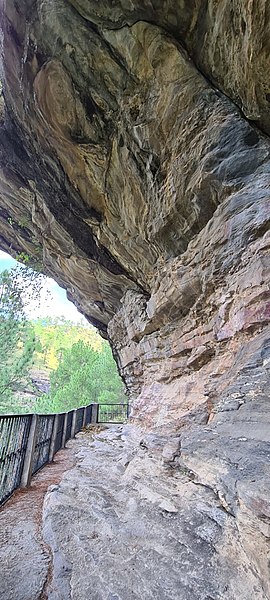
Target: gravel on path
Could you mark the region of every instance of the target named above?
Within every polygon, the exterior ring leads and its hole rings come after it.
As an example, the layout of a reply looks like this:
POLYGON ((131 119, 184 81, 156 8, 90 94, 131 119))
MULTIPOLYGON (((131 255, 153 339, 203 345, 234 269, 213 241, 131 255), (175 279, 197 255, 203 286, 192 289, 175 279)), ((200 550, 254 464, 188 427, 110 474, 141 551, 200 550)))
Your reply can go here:
POLYGON ((51 551, 49 547, 44 541, 42 535, 42 514, 44 497, 49 487, 59 483, 64 472, 72 468, 75 462, 74 449, 74 442, 69 442, 67 448, 58 452, 55 457, 53 462, 47 465, 34 476, 30 488, 17 490, 7 502, 0 508, 0 600, 46 600, 47 596, 46 590, 51 578, 51 551))

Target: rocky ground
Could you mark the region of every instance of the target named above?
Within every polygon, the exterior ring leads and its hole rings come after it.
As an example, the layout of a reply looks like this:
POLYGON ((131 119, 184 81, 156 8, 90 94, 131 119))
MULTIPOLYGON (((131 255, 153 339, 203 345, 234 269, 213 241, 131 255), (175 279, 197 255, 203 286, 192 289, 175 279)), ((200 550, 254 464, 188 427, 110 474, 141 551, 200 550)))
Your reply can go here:
MULTIPOLYGON (((35 499, 29 491, 28 515, 15 504, 25 500, 27 494, 20 495, 4 507, 0 515, 1 528, 6 535, 1 535, 1 600, 208 600, 269 600, 266 585, 246 547, 242 545, 241 519, 230 513, 212 488, 195 481, 191 471, 183 466, 179 457, 179 439, 156 434, 145 434, 133 425, 106 427, 98 433, 86 432, 79 435, 60 456, 69 456, 70 465, 58 467, 66 470, 60 482, 60 477, 50 481, 43 508, 42 533, 34 509, 35 499), (76 464, 72 467, 73 456, 76 464)), ((50 468, 43 470, 37 477, 44 477, 50 468)), ((246 519, 245 530, 251 524, 246 519)))

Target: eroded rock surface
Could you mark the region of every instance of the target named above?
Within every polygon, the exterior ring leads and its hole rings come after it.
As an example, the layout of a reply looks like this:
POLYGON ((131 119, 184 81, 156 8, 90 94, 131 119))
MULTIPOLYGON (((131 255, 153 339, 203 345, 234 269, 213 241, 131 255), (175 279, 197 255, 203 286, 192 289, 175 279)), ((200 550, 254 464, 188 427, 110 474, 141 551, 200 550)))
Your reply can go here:
MULTIPOLYGON (((270 143, 269 138, 269 8, 266 0, 201 1, 177 0, 96 2, 92 0, 5 0, 1 7, 3 96, 1 100, 0 155, 0 246, 14 253, 28 253, 66 288, 69 296, 109 340, 130 394, 133 416, 143 427, 181 438, 181 451, 187 468, 198 482, 215 490, 224 508, 232 515, 241 507, 242 536, 249 536, 251 525, 261 535, 257 547, 264 548, 269 522, 269 204, 270 143)), ((258 580, 265 586, 269 578, 264 549, 257 552, 258 580)))
MULTIPOLYGON (((267 564, 267 543, 262 544, 260 534, 247 514, 244 535, 239 510, 233 515, 213 488, 199 483, 182 460, 179 440, 156 434, 142 436, 142 431, 130 426, 112 427, 96 435, 93 442, 88 434, 80 435, 77 441, 77 466, 66 474, 58 486, 52 486, 45 499, 43 529, 44 540, 52 548, 53 576, 47 591, 49 600, 157 600, 237 600, 268 600, 269 588, 261 576, 257 563, 260 557, 267 564)), ((206 439, 202 446, 207 447, 208 443, 206 439)))
MULTIPOLYGON (((210 84, 196 66, 198 50, 202 61, 212 38, 211 65, 204 73, 209 77, 218 59, 214 49, 221 37, 227 49, 228 36, 234 37, 239 15, 235 6, 235 18, 229 27, 229 1, 221 12, 214 2, 199 10, 196 4, 177 2, 173 19, 171 3, 117 3, 111 8, 106 3, 50 1, 17 3, 12 0, 4 3, 2 23, 3 33, 3 88, 6 107, 1 127, 1 174, 2 247, 39 256, 43 246, 43 263, 66 287, 79 306, 104 333, 127 291, 141 292, 147 301, 154 290, 164 266, 170 272, 173 259, 185 254, 189 244, 211 220, 218 206, 222 206, 209 231, 213 239, 212 253, 222 255, 214 272, 211 266, 207 274, 214 287, 220 286, 220 272, 226 259, 220 247, 233 232, 228 250, 233 256, 232 264, 237 266, 237 249, 242 251, 251 240, 242 238, 247 219, 253 236, 259 237, 266 231, 269 163, 269 142, 245 120, 233 103, 210 84), (193 61, 183 46, 192 53, 195 45, 193 61), (223 27, 228 33, 222 37, 223 27)), ((243 23, 248 21, 251 12, 259 33, 264 26, 250 2, 241 16, 241 31, 245 28, 246 44, 242 44, 241 60, 248 66, 244 53, 253 42, 253 34, 243 23)), ((220 55, 220 67, 238 78, 235 86, 247 89, 245 74, 235 63, 233 44, 225 61, 220 55)), ((197 265, 196 283, 190 276, 188 299, 178 298, 186 314, 196 301, 203 302, 197 265)), ((183 258, 187 271, 192 270, 188 264, 195 250, 193 245, 187 259, 183 258)), ((267 10, 262 0, 265 22, 267 30, 267 10)), ((253 68, 257 75, 265 73, 263 63, 260 70, 253 68)), ((199 264, 204 271, 208 268, 203 259, 199 264)), ((224 79, 220 69, 220 83, 224 79)))
MULTIPOLYGON (((44 268, 68 289, 68 295, 105 336, 109 336, 118 364, 134 402, 134 412, 153 422, 175 421, 191 410, 202 410, 206 420, 215 401, 237 371, 241 350, 247 344, 252 355, 252 342, 269 324, 269 139, 260 132, 269 116, 266 82, 267 42, 268 10, 264 0, 257 3, 219 2, 132 2, 102 3, 60 0, 3 2, 2 15, 3 42, 2 75, 4 100, 0 136, 1 168, 0 188, 1 246, 15 253, 25 252, 43 262, 44 268)), ((267 330, 259 339, 267 339, 267 330)))

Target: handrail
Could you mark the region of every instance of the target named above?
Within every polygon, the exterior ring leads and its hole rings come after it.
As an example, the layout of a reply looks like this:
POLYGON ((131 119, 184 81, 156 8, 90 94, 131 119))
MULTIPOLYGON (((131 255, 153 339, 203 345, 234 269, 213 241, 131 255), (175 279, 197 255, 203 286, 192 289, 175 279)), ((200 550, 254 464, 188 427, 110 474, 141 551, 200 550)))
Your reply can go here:
POLYGON ((0 506, 7 501, 16 489, 30 486, 32 477, 36 473, 45 465, 52 461, 56 452, 65 447, 66 442, 73 437, 87 425, 100 423, 122 423, 128 416, 128 404, 99 405, 94 402, 86 406, 62 413, 38 414, 18 414, 0 415, 0 506), (104 407, 111 407, 115 409, 108 409, 104 412, 104 407), (100 405, 103 409, 99 410, 100 405), (120 406, 121 410, 116 408, 120 406))

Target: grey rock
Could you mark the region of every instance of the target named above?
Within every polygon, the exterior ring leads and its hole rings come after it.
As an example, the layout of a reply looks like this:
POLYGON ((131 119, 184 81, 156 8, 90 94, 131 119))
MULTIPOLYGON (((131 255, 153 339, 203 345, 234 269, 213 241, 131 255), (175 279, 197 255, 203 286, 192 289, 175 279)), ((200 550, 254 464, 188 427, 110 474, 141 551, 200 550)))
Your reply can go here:
POLYGON ((242 537, 242 523, 222 508, 218 497, 209 487, 197 484, 185 479, 180 470, 166 471, 162 465, 161 455, 138 454, 138 441, 140 433, 135 427, 125 427, 125 449, 121 447, 119 437, 115 435, 113 447, 112 429, 95 437, 94 450, 89 448, 84 436, 77 439, 80 461, 76 467, 64 476, 59 488, 48 494, 44 507, 43 532, 46 543, 51 546, 53 559, 53 578, 48 591, 48 600, 77 600, 132 599, 197 600, 216 599, 267 600, 266 583, 261 580, 257 572, 256 559, 247 553, 242 537), (133 458, 120 476, 116 466, 123 453, 132 452, 133 458), (68 569, 59 568, 64 564, 70 565, 68 569))

